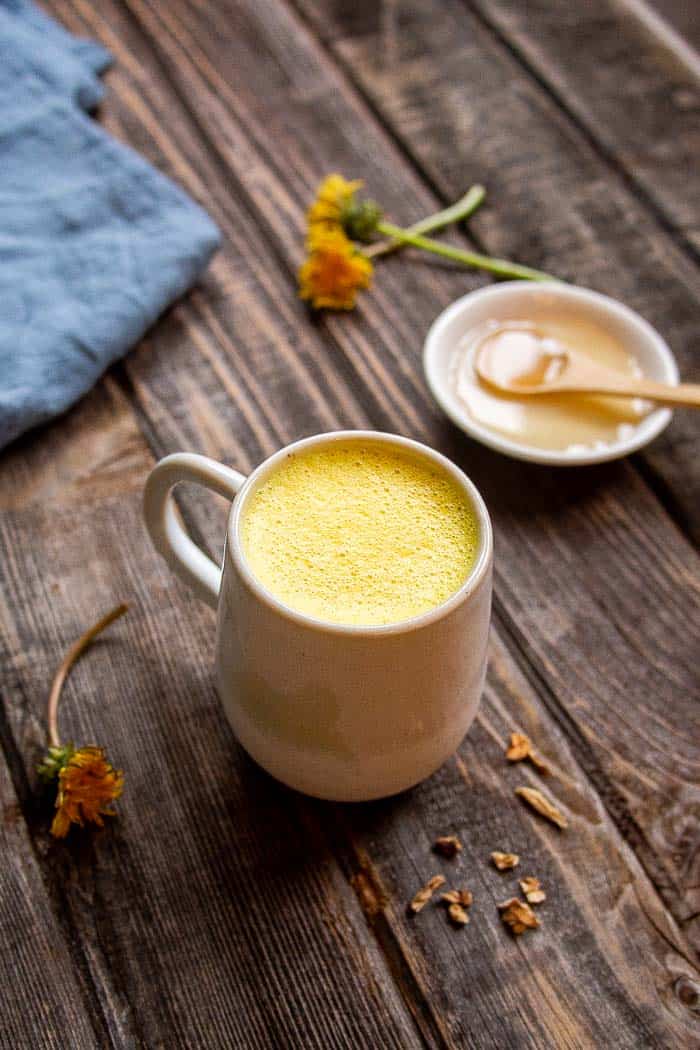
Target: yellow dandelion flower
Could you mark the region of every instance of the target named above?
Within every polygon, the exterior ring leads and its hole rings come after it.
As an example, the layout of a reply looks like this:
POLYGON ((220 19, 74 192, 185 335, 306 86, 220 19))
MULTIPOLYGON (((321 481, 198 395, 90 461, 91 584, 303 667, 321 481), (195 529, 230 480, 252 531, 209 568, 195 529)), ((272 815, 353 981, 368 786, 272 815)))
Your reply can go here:
POLYGON ((353 244, 340 229, 323 231, 317 230, 309 240, 309 254, 299 271, 300 298, 310 301, 314 308, 349 309, 354 308, 357 290, 369 287, 373 270, 371 262, 353 244))
POLYGON ((363 185, 362 180, 347 181, 340 174, 331 174, 322 181, 318 188, 316 198, 307 213, 308 232, 311 240, 315 230, 329 231, 341 229, 341 220, 344 209, 350 204, 359 188, 363 185))
POLYGON ((86 821, 103 826, 103 815, 115 815, 108 805, 121 796, 124 782, 124 772, 113 768, 107 760, 104 749, 94 746, 75 749, 73 743, 60 743, 58 727, 58 707, 63 685, 72 667, 95 638, 107 627, 126 612, 128 607, 123 603, 112 610, 81 635, 67 652, 54 677, 49 696, 47 713, 48 729, 48 749, 38 769, 41 779, 57 787, 54 817, 50 832, 57 838, 65 837, 73 823, 83 826, 86 821))
POLYGON ((58 789, 56 803, 56 812, 51 828, 51 833, 58 838, 66 837, 72 822, 83 826, 86 821, 103 826, 103 816, 115 814, 107 807, 122 794, 124 773, 113 768, 106 759, 104 749, 97 747, 84 747, 74 752, 58 774, 58 789))

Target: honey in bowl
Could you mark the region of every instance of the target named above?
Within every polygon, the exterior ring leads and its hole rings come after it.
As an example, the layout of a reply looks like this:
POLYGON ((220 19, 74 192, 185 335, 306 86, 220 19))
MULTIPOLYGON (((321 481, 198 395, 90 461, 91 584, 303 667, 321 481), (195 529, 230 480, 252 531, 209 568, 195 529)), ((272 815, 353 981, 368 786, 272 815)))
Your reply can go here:
POLYGON ((559 366, 557 352, 562 346, 577 351, 599 364, 634 378, 642 376, 638 363, 621 342, 599 324, 579 318, 573 319, 561 312, 534 322, 527 319, 491 320, 468 331, 455 346, 450 359, 448 379, 452 389, 473 421, 522 445, 545 450, 572 452, 603 449, 629 436, 653 407, 640 399, 578 394, 512 395, 495 389, 482 381, 474 370, 476 355, 488 346, 491 361, 497 361, 504 381, 528 384, 547 381, 559 366))

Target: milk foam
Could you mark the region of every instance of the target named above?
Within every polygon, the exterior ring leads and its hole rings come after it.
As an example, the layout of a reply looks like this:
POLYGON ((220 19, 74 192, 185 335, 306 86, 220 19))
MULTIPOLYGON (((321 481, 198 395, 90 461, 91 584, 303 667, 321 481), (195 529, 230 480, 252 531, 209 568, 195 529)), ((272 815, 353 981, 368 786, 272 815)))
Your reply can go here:
POLYGON ((378 443, 350 441, 322 446, 289 456, 249 497, 241 523, 242 550, 253 573, 277 598, 294 609, 318 619, 350 625, 377 625, 397 622, 422 614, 442 603, 462 585, 475 562, 480 530, 473 510, 453 480, 429 461, 378 443))

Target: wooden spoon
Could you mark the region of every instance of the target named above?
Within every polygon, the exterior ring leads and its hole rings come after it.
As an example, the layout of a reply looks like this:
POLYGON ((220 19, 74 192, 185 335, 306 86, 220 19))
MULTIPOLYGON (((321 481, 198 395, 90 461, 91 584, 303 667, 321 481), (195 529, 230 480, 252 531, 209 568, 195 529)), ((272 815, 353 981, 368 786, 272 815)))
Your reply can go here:
POLYGON ((499 342, 486 338, 475 356, 475 371, 483 381, 509 394, 530 395, 557 393, 582 393, 641 398, 669 405, 700 407, 700 384, 686 384, 672 385, 645 378, 630 377, 592 361, 584 355, 550 339, 535 343, 530 337, 520 372, 515 368, 512 351, 506 363, 499 342))

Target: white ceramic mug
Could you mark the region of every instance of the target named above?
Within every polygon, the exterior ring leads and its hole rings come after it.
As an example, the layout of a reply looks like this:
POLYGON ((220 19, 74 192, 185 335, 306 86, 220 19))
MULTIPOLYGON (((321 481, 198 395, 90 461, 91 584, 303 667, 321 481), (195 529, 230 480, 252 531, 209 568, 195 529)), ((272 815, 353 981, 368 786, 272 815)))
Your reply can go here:
POLYGON ((345 431, 314 436, 297 442, 272 455, 248 477, 198 454, 173 454, 160 461, 147 479, 144 498, 145 520, 154 545, 178 575, 217 612, 216 664, 219 692, 232 728, 243 746, 263 768, 289 786, 313 796, 342 801, 367 800, 393 794, 414 785, 435 771, 456 749, 474 719, 483 686, 490 615, 493 540, 488 512, 475 486, 455 465, 434 450, 403 437, 365 431, 345 431), (318 445, 347 440, 378 442, 408 450, 446 472, 464 492, 478 520, 480 540, 476 561, 466 581, 448 600, 424 614, 397 624, 361 627, 320 621, 286 606, 255 578, 241 550, 240 525, 249 496, 283 460, 318 445), (233 500, 227 530, 222 570, 194 544, 182 527, 171 496, 172 487, 184 481, 197 483, 233 500))

